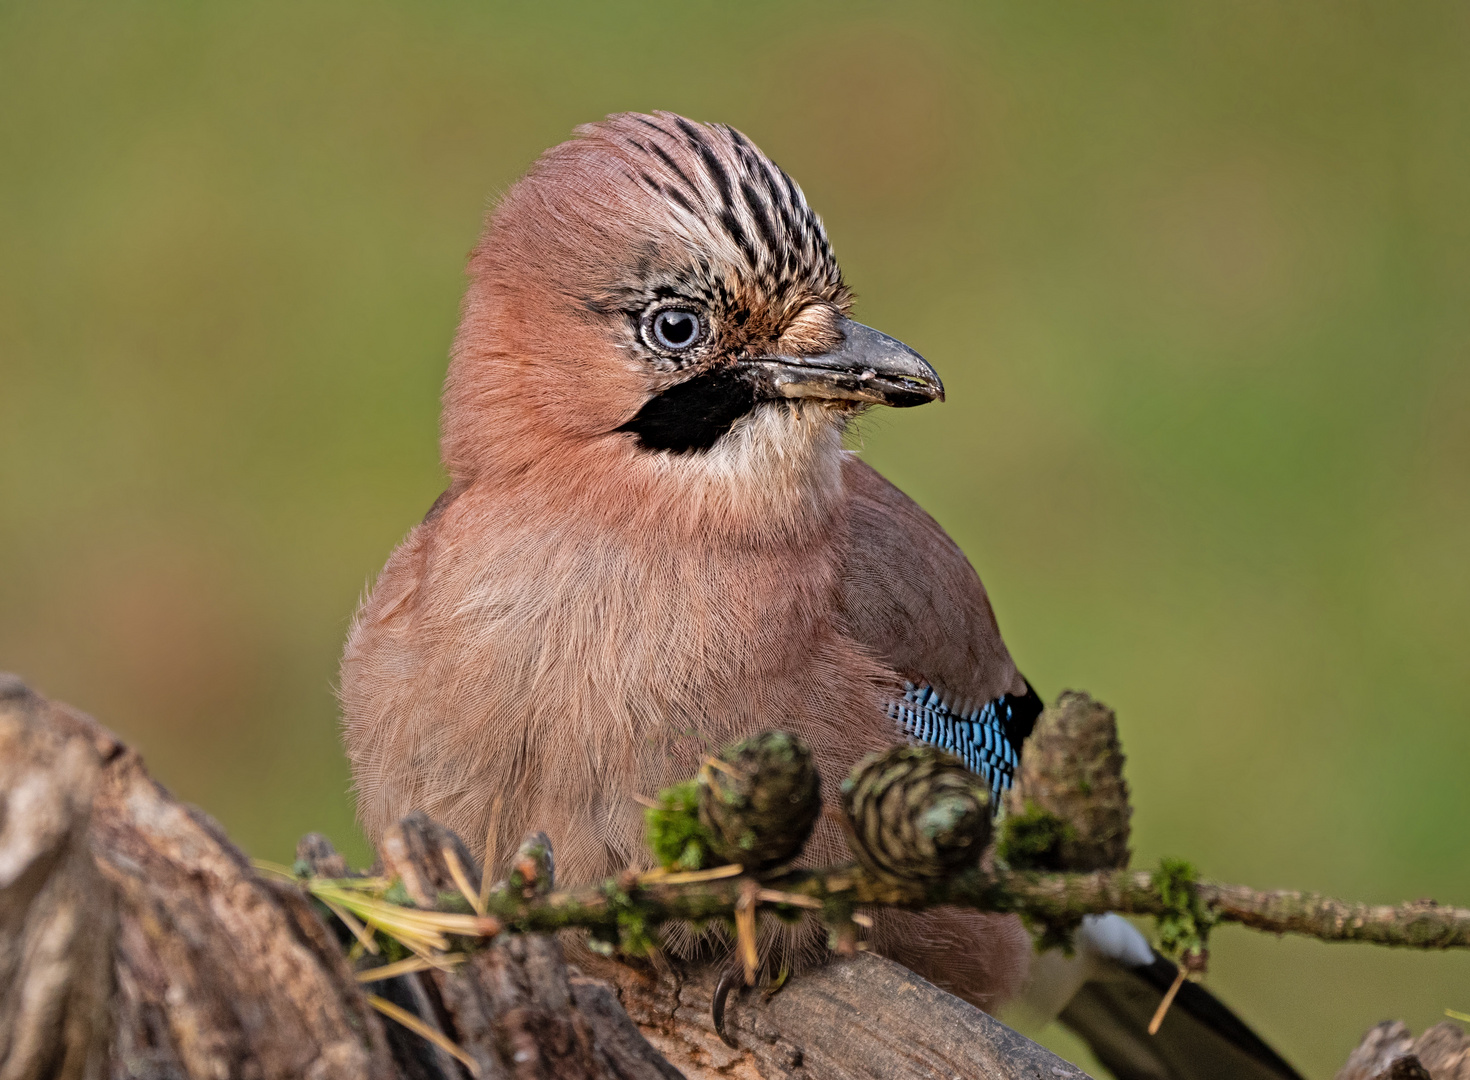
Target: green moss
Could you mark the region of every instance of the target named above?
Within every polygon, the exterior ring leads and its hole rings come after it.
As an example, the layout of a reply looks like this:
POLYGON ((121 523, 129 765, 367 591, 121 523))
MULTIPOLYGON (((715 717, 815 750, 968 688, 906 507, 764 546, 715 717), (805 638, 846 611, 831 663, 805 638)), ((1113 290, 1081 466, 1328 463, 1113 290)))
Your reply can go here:
POLYGON ((1056 815, 1028 801, 1023 812, 1009 816, 1003 821, 996 854, 1010 868, 1018 870, 1061 870, 1063 846, 1076 838, 1075 831, 1071 825, 1056 815))
MULTIPOLYGON (((1022 813, 1009 815, 1002 821, 997 847, 997 857, 1012 870, 1037 870, 1052 871, 1064 868, 1064 846, 1076 840, 1075 829, 1059 816, 1028 800, 1022 813)), ((1033 936, 1037 952, 1059 949, 1069 957, 1073 951, 1073 936, 1080 920, 1074 919, 1051 920, 1023 913, 1023 921, 1033 936)))
POLYGON ((416 906, 409 895, 406 888, 401 880, 395 879, 384 893, 382 898, 389 903, 407 907, 412 907, 416 906))
POLYGON ((638 909, 631 895, 613 882, 607 882, 602 890, 608 909, 615 917, 615 926, 603 925, 592 932, 592 948, 606 954, 616 951, 628 956, 645 956, 656 947, 654 932, 645 914, 638 909))
POLYGON ((695 870, 707 866, 710 837, 698 819, 699 785, 692 780, 665 789, 659 793, 656 805, 645 809, 646 834, 651 850, 661 866, 670 870, 695 870))
POLYGON ((457 890, 451 891, 441 891, 436 894, 435 909, 442 912, 462 914, 469 914, 474 913, 474 909, 467 897, 457 890))
POLYGON ((1199 877, 1196 868, 1185 860, 1163 857, 1156 878, 1156 884, 1166 911, 1157 917, 1158 952, 1181 964, 1201 964, 1206 953, 1207 939, 1215 920, 1199 899, 1195 886, 1199 877))
POLYGON ((618 913, 619 942, 620 948, 625 955, 636 956, 646 956, 654 949, 656 942, 645 917, 635 910, 625 910, 618 913))
POLYGON ((1032 934, 1035 951, 1039 954, 1054 949, 1060 949, 1064 956, 1071 957, 1074 952, 1074 935, 1080 920, 1060 922, 1046 921, 1023 914, 1022 919, 1023 923, 1032 934))

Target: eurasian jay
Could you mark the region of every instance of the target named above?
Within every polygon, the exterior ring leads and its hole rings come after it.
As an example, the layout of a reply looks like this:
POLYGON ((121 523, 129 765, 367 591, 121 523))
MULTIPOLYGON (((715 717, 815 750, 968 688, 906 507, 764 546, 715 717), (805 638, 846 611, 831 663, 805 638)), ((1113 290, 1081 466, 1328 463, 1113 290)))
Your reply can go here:
MULTIPOLYGON (((914 350, 849 318, 852 300, 821 223, 794 182, 735 129, 661 113, 616 115, 546 152, 500 201, 469 261, 470 282, 444 388, 441 453, 451 484, 391 557, 351 626, 339 687, 362 824, 373 839, 406 813, 419 809, 485 847, 490 874, 529 830, 550 834, 561 883, 585 883, 646 862, 640 798, 695 773, 704 756, 760 728, 795 730, 814 748, 828 802, 857 758, 910 737, 953 750, 998 789, 1005 786, 1042 704, 1008 654, 982 584, 959 548, 923 510, 842 445, 847 425, 870 405, 915 406, 944 397, 939 376, 914 350)), ((1029 971, 1031 940, 1016 918, 951 910, 887 915, 874 930, 874 947, 990 1011, 1017 994, 1029 971)), ((824 818, 805 855, 819 864, 848 858, 840 827, 824 818)), ((787 944, 796 963, 815 958, 822 944, 811 936, 787 944)))

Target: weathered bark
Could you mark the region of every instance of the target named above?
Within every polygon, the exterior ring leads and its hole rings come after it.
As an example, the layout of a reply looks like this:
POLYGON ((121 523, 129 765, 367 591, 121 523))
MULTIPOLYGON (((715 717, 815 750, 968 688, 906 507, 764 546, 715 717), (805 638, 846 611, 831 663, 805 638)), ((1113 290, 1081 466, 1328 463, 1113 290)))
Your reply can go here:
POLYGON ((1386 1021, 1369 1030, 1342 1070, 1337 1073, 1335 1080, 1419 1080, 1422 1076, 1438 1080, 1470 1080, 1470 1038, 1454 1025, 1445 1021, 1430 1028, 1415 1040, 1404 1023, 1386 1021))
MULTIPOLYGON (((88 717, 50 703, 12 681, 0 702, 2 722, 28 738, 29 758, 5 754, 7 769, 28 768, 66 792, 77 827, 70 832, 70 859, 88 897, 74 965, 63 985, 90 994, 105 986, 101 1016, 90 1015, 87 1038, 103 1043, 102 1068, 113 1078, 206 1077, 388 1079, 392 1074, 380 1024, 368 1008, 340 949, 299 891, 264 881, 208 817, 175 801, 147 775, 138 756, 88 717)), ((44 819, 23 803, 27 785, 4 780, 8 822, 18 828, 44 819)), ((32 1078, 94 1074, 58 1066, 54 1057, 37 1056, 17 1076, 32 1078)), ((47 1027, 19 1016, 0 1031, 12 1047, 36 1039, 47 1027)), ((9 995, 28 1000, 46 984, 34 975, 9 984, 9 995)), ((50 886, 64 886, 68 877, 37 864, 50 886)), ((40 894, 29 903, 33 916, 52 913, 40 894)), ((0 930, 0 950, 18 940, 0 930)))
MULTIPOLYGON (((302 889, 262 878, 208 816, 178 803, 148 776, 138 756, 93 721, 0 675, 0 1080, 180 1080, 184 1078, 448 1080, 465 1077, 672 1080, 681 1074, 654 1046, 694 1077, 789 1078, 1082 1076, 1076 1070, 983 1014, 884 960, 860 955, 794 980, 768 1000, 755 990, 730 1002, 727 1027, 742 1048, 732 1052, 714 1034, 709 1011, 716 976, 706 969, 666 968, 662 974, 599 960, 593 977, 567 965, 557 938, 534 934, 503 935, 452 972, 435 970, 361 985, 343 947, 351 938, 339 922, 327 923, 302 889), (378 1015, 363 989, 414 1015, 453 1045, 447 1050, 378 1015)), ((419 816, 401 822, 382 847, 385 872, 401 879, 414 902, 429 908, 464 884, 478 892, 477 867, 461 841, 419 816)), ((347 866, 322 838, 308 836, 298 852, 319 874, 345 877, 347 866)), ((543 898, 550 881, 540 880, 517 894, 528 904, 543 898)))
MULTIPOLYGON (((178 803, 147 776, 138 757, 93 721, 7 681, 0 684, 0 1076, 7 1080, 216 1078, 347 1080, 465 1076, 457 1062, 416 1035, 378 1018, 337 940, 301 889, 262 878, 206 815, 178 803)), ((440 1009, 489 1077, 584 1077, 588 1080, 667 1080, 678 1075, 646 1043, 604 986, 574 987, 554 938, 514 937, 478 954, 457 975, 436 976, 427 988, 400 978, 400 995, 432 1016, 440 1009)), ((346 870, 318 847, 319 867, 346 870)))
POLYGON ((87 835, 91 798, 100 768, 97 752, 86 742, 68 738, 45 722, 46 705, 12 677, 0 674, 0 1079, 23 1080, 45 1075, 72 1080, 94 1080, 104 1075, 107 1061, 108 1006, 113 984, 110 962, 115 928, 113 900, 90 858, 87 835))
POLYGON ((585 969, 615 986, 625 1009, 664 1056, 692 1080, 732 1077, 768 1080, 862 1080, 866 1078, 964 1077, 991 1080, 1085 1080, 1086 1074, 982 1012, 933 986, 898 964, 869 953, 834 960, 791 981, 773 995, 757 988, 730 996, 724 1021, 737 1046, 731 1049, 715 1033, 710 1008, 719 973, 711 968, 672 964, 658 970, 609 961, 587 960, 585 969))

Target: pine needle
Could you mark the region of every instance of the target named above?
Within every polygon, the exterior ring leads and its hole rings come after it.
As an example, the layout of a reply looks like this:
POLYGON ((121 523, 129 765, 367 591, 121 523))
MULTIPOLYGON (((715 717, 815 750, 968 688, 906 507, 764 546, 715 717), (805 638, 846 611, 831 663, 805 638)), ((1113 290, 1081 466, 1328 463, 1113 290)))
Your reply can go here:
POLYGON ((479 898, 481 910, 487 907, 490 893, 493 887, 493 875, 498 856, 498 833, 503 807, 503 792, 497 791, 492 797, 482 859, 482 878, 479 898))
POLYGON ((478 891, 470 886, 468 876, 453 846, 447 845, 440 850, 450 874, 461 893, 477 915, 483 917, 485 913, 485 905, 478 891))
POLYGON ((417 956, 356 972, 355 977, 360 984, 384 980, 411 973, 437 968, 461 962, 465 959, 465 954, 455 953, 438 957, 433 961, 417 956))
POLYGON ((822 902, 809 896, 766 888, 761 888, 757 894, 758 901, 764 903, 788 905, 813 910, 820 910, 823 906, 822 902))
POLYGON ((425 910, 399 905, 379 898, 327 886, 313 887, 313 893, 323 900, 338 903, 366 921, 371 921, 387 929, 402 926, 420 934, 429 935, 453 934, 471 937, 495 936, 501 929, 499 922, 494 917, 425 910))
POLYGON ((1181 963, 1175 980, 1163 998, 1148 1026, 1148 1032, 1151 1036, 1156 1035, 1177 994, 1187 977, 1186 968, 1181 963))
POLYGON ((1461 1012, 1447 1008, 1444 1010, 1447 1017, 1462 1022, 1470 1023, 1470 1013, 1461 1012))
POLYGON ((295 881, 297 877, 292 868, 272 861, 260 859, 251 859, 252 866, 257 870, 279 877, 295 881))
POLYGON ((640 874, 636 880, 639 885, 661 884, 676 885, 702 883, 737 876, 745 870, 740 864, 729 864, 724 866, 695 871, 669 872, 660 868, 640 874))
POLYGON ((759 964, 756 931, 756 912, 759 889, 753 881, 746 881, 734 909, 738 948, 743 964, 746 985, 754 985, 759 964))
POLYGON ((380 950, 373 937, 373 933, 349 912, 340 906, 327 900, 322 900, 323 904, 352 932, 361 946, 368 952, 374 955, 378 954, 380 950))
POLYGON ((707 756, 703 763, 704 767, 717 769, 738 780, 748 779, 743 771, 724 761, 712 756, 707 756))
POLYGON ((381 1013, 424 1038, 459 1060, 475 1078, 481 1075, 478 1065, 470 1055, 450 1039, 425 1023, 418 1017, 381 997, 374 995, 368 995, 367 999, 370 1005, 381 1013))

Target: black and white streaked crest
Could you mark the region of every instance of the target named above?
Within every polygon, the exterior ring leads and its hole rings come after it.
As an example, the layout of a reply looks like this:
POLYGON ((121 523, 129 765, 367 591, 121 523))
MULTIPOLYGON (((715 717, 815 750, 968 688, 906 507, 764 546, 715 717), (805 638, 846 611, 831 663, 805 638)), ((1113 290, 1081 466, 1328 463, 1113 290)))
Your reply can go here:
MULTIPOLYGON (((661 224, 696 254, 699 285, 709 290, 711 303, 727 306, 738 290, 755 290, 769 302, 812 295, 844 307, 849 297, 822 223, 795 182, 736 129, 726 125, 697 123, 668 112, 613 115, 603 122, 578 128, 578 135, 605 143, 625 161, 625 178, 659 198, 667 213, 661 224)), ((652 294, 683 292, 693 283, 686 278, 678 282, 647 281, 652 294)))

